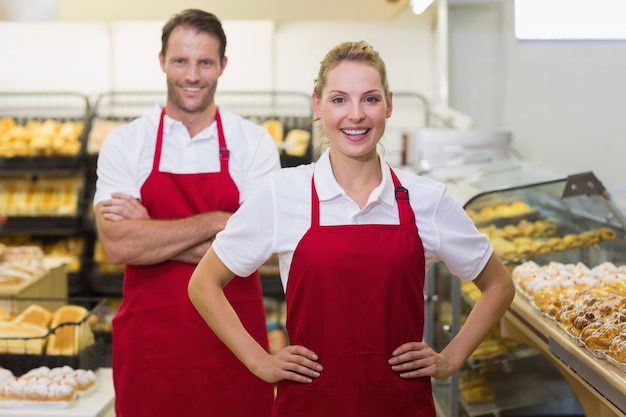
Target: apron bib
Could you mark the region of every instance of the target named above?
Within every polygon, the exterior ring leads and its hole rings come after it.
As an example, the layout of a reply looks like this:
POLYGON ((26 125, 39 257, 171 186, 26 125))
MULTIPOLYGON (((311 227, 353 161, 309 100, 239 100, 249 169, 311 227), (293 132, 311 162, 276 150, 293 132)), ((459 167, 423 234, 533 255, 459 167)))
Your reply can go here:
MULTIPOLYGON (((225 416, 240 417, 258 416, 265 417, 270 416, 273 398, 273 387, 252 374, 213 333, 192 305, 188 297, 187 286, 196 265, 172 261, 168 261, 153 265, 127 265, 124 278, 122 303, 113 323, 113 373, 116 390, 116 417, 169 417, 183 414, 187 417, 225 416)), ((175 219, 213 210, 236 211, 239 205, 239 191, 228 171, 228 155, 219 112, 215 112, 219 139, 221 171, 216 173, 176 174, 159 171, 165 110, 163 108, 158 131, 152 172, 146 180, 141 190, 142 202, 153 219, 175 219)), ((262 346, 268 349, 268 344, 260 277, 256 273, 246 278, 236 277, 225 288, 225 294, 248 330, 262 346)))
POLYGON ((319 200, 312 180, 312 224, 299 243, 294 253, 286 291, 287 313, 287 329, 291 344, 303 345, 317 353, 324 368, 320 377, 309 384, 280 381, 272 417, 435 417, 430 378, 401 379, 387 362, 393 351, 403 343, 422 340, 424 299, 423 290, 425 271, 424 251, 406 191, 391 170, 396 192, 400 218, 400 225, 369 224, 365 225, 319 226, 319 200))

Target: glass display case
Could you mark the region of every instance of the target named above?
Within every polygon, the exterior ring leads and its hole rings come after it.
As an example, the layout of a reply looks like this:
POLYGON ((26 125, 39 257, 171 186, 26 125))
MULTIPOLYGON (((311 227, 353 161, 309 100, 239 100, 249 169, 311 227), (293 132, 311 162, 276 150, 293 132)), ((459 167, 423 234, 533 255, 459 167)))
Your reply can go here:
MULTIPOLYGON (((465 178, 444 180, 449 191, 460 202, 481 231, 489 236, 495 250, 512 272, 518 266, 531 261, 539 265, 555 263, 584 265, 591 268, 607 262, 616 265, 626 265, 626 218, 616 206, 600 181, 590 172, 573 175, 563 175, 527 165, 522 164, 494 171, 475 173, 465 178)), ((570 390, 570 380, 563 378, 561 370, 551 364, 541 351, 519 339, 505 337, 498 326, 469 358, 462 370, 446 381, 436 381, 434 388, 440 414, 450 416, 502 415, 511 410, 557 403, 576 410, 570 415, 581 415, 579 403, 580 393, 570 390)), ((427 322, 425 340, 440 351, 459 330, 480 293, 472 283, 461 283, 441 264, 436 264, 428 273, 426 286, 427 322)), ((624 386, 626 371, 612 370, 617 386, 624 386)), ((548 334, 545 338, 546 352, 551 338, 548 334)), ((548 320, 538 312, 538 320, 548 320)), ((618 404, 616 415, 622 415, 618 404)), ((561 409, 558 415, 569 415, 561 409)), ((616 396, 624 396, 621 388, 616 396)))

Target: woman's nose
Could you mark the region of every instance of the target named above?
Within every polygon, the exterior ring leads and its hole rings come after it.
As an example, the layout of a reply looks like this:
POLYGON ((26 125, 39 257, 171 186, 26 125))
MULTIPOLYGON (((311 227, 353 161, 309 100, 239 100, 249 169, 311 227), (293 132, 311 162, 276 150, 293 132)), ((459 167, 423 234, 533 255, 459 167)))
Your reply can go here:
POLYGON ((354 104, 356 105, 351 106, 349 117, 350 119, 355 121, 359 121, 364 120, 365 116, 359 104, 354 104))

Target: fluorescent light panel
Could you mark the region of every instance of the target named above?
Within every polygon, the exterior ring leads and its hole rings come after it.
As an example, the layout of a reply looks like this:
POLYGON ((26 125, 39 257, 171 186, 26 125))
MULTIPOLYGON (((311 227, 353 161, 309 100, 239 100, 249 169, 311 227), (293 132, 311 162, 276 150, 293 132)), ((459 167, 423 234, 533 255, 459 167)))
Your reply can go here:
POLYGON ((411 7, 414 14, 418 14, 418 15, 424 12, 430 5, 433 1, 434 0, 411 0, 411 7))

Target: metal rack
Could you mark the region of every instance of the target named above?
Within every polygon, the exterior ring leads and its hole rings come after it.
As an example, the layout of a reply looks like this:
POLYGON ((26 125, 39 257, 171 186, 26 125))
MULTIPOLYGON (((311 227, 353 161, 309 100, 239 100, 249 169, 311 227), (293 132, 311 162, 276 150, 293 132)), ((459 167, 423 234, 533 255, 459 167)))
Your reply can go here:
MULTIPOLYGON (((293 92, 273 92, 255 91, 249 92, 228 91, 216 93, 216 103, 234 113, 259 124, 271 119, 279 121, 283 125, 285 137, 293 129, 302 129, 313 135, 313 114, 310 96, 305 94, 293 92)), ((118 121, 122 122, 129 121, 148 111, 157 102, 165 103, 166 92, 148 92, 114 91, 102 94, 97 98, 91 115, 93 124, 100 120, 118 121)), ((313 145, 309 143, 308 149, 302 157, 288 155, 281 151, 281 166, 293 166, 303 163, 307 163, 313 161, 313 145)))

